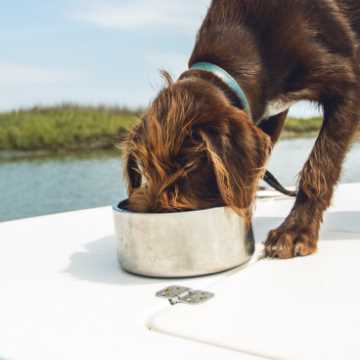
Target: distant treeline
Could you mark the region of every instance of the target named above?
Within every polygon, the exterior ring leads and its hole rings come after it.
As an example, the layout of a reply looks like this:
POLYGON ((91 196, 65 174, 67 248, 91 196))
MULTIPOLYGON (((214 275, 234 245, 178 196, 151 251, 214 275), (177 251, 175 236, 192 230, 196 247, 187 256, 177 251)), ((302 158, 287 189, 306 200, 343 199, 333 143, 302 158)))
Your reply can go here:
MULTIPOLYGON (((51 107, 35 107, 31 109, 4 113, 0 113, 0 150, 41 151, 67 151, 114 148, 124 133, 138 121, 138 114, 142 112, 124 108, 110 107, 91 107, 72 105, 62 105, 51 107)), ((310 119, 289 119, 283 136, 311 136, 319 130, 321 123, 320 117, 310 119)))

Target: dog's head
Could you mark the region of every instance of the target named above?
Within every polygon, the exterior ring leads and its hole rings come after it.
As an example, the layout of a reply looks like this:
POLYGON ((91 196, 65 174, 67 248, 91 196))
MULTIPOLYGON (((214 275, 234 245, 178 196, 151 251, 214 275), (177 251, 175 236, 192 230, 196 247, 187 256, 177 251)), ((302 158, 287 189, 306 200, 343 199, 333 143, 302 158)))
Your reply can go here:
POLYGON ((269 137, 252 123, 246 113, 233 106, 221 90, 205 80, 198 78, 187 78, 174 83, 166 74, 167 84, 144 115, 142 120, 127 136, 122 145, 125 174, 128 184, 130 210, 142 212, 169 212, 183 210, 203 209, 215 206, 229 206, 242 215, 249 216, 259 177, 263 174, 265 164, 271 149, 271 142, 269 137))

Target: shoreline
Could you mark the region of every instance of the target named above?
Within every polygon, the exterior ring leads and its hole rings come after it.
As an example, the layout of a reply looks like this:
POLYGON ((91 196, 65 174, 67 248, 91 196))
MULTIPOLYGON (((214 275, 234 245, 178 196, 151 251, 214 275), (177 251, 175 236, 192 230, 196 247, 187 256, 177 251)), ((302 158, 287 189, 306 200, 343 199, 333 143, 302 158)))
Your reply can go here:
MULTIPOLYGON (((87 159, 91 158, 112 157, 121 156, 120 150, 115 144, 97 147, 96 144, 82 144, 84 145, 77 148, 42 149, 27 150, 9 149, 0 149, 0 162, 16 161, 37 159, 60 158, 67 157, 82 158, 87 159)), ((307 139, 311 138, 315 139, 319 133, 314 131, 304 133, 285 131, 283 135, 280 137, 279 142, 284 141, 307 139)), ((354 142, 360 141, 360 134, 359 132, 355 138, 354 142)))
MULTIPOLYGON (((2 162, 43 159, 71 157, 88 159, 90 158, 113 157, 121 156, 121 152, 116 146, 116 145, 104 147, 96 147, 88 145, 88 147, 83 147, 68 149, 65 148, 54 150, 49 149, 23 150, 12 149, 0 150, 0 163, 2 162)), ((300 135, 295 133, 288 133, 281 137, 279 141, 290 140, 314 138, 316 134, 315 132, 300 135)))
POLYGON ((5 162, 28 161, 68 158, 82 159, 86 160, 103 158, 116 157, 120 158, 121 154, 119 150, 115 147, 113 149, 109 148, 105 149, 104 148, 92 149, 84 149, 68 150, 64 149, 55 151, 45 150, 29 150, 25 151, 13 150, 0 150, 0 164, 5 162))
MULTIPOLYGON (((120 143, 123 137, 140 119, 142 110, 134 111, 125 108, 109 107, 90 107, 73 104, 65 104, 51 107, 35 107, 31 109, 9 112, 0 114, 0 161, 25 158, 39 158, 53 156, 81 155, 85 153, 89 154, 97 152, 110 153, 117 153, 116 145, 120 143)), ((322 124, 322 119, 318 117, 305 119, 295 118, 288 118, 283 132, 280 140, 287 140, 316 137, 322 124)), ((360 131, 355 138, 359 139, 360 131)))

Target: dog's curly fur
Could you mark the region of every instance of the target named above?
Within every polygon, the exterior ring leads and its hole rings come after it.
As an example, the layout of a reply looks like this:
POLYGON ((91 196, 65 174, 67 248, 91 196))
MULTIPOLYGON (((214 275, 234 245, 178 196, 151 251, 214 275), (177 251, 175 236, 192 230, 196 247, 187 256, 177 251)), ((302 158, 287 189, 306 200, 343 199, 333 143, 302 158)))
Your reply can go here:
POLYGON ((238 212, 249 217, 258 178, 262 175, 265 162, 270 152, 271 142, 267 135, 250 122, 246 114, 232 105, 221 91, 204 80, 189 78, 173 83, 167 74, 168 86, 161 92, 145 115, 143 121, 134 128, 127 138, 123 149, 130 193, 129 203, 132 210, 144 212, 166 212, 182 210, 201 209, 224 204, 231 206, 238 212), (145 185, 140 186, 144 179, 145 185))
POLYGON ((273 145, 278 139, 285 122, 287 111, 273 117, 266 117, 266 106, 274 99, 289 102, 303 100, 315 101, 324 108, 324 122, 313 150, 300 175, 297 199, 289 215, 278 229, 271 231, 266 242, 266 251, 269 256, 284 258, 316 252, 320 225, 324 212, 330 203, 334 188, 339 178, 342 164, 358 124, 360 74, 359 70, 360 4, 359 0, 213 0, 199 33, 189 65, 202 61, 211 62, 227 70, 241 85, 249 100, 251 111, 249 115, 236 107, 236 96, 222 81, 210 73, 198 70, 188 70, 175 82, 164 72, 167 83, 144 115, 142 120, 129 134, 123 144, 125 174, 128 181, 130 209, 143 212, 161 212, 200 209, 221 205, 229 206, 249 220, 258 182, 262 175, 273 145))

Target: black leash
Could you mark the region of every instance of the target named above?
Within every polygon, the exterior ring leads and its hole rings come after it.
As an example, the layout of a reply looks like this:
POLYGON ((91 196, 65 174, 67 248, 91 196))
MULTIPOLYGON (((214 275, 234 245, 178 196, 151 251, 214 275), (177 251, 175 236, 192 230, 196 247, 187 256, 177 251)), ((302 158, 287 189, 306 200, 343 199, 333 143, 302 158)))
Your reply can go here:
POLYGON ((284 187, 281 184, 275 177, 274 175, 273 175, 268 171, 267 170, 263 178, 264 181, 273 188, 283 194, 291 197, 295 197, 297 196, 297 192, 288 190, 284 187))

